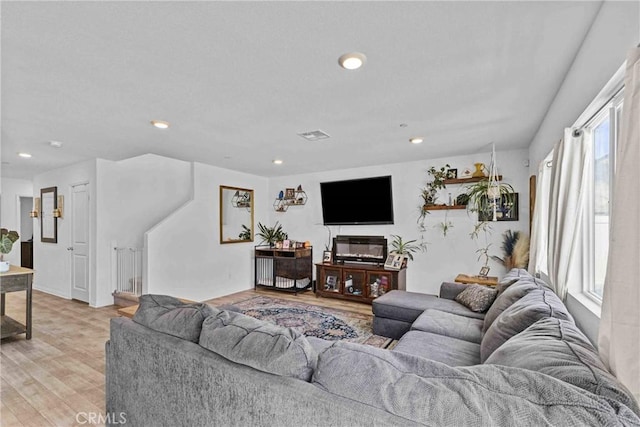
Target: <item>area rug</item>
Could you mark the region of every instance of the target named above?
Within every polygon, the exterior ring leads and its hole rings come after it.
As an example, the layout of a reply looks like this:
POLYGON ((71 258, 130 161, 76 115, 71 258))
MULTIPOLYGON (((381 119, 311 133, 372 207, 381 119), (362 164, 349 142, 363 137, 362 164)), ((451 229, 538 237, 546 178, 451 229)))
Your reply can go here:
POLYGON ((372 334, 372 315, 368 315, 336 309, 334 309, 263 296, 257 296, 249 299, 222 306, 222 308, 226 308, 285 327, 292 327, 307 336, 311 336, 333 341, 338 340, 359 343, 381 348, 385 348, 391 343, 392 339, 372 334))

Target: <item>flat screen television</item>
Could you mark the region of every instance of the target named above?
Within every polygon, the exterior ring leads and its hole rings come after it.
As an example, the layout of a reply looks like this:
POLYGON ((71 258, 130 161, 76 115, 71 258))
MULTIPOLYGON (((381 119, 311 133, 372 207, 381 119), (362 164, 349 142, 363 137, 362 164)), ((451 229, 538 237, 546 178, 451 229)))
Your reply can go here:
POLYGON ((391 176, 376 177, 328 182, 320 183, 323 218, 324 225, 359 225, 394 224, 392 189, 392 181, 391 176))

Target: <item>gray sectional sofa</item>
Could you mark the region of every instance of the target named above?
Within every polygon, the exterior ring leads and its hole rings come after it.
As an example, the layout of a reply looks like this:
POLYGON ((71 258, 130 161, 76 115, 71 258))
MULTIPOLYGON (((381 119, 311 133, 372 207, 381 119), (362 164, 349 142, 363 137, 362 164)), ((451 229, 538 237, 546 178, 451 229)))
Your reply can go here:
POLYGON ((512 270, 501 284, 500 293, 486 313, 471 311, 454 300, 464 287, 444 284, 439 297, 422 298, 420 307, 414 295, 386 294, 374 308, 378 327, 396 331, 401 322, 410 324, 393 351, 344 342, 330 342, 302 336, 298 332, 203 304, 186 304, 167 296, 144 295, 134 319, 112 318, 110 339, 106 346, 106 403, 108 414, 125 414, 127 425, 140 426, 317 426, 396 425, 462 426, 617 425, 640 426, 640 409, 629 392, 606 370, 595 351, 552 291, 522 270, 512 270))

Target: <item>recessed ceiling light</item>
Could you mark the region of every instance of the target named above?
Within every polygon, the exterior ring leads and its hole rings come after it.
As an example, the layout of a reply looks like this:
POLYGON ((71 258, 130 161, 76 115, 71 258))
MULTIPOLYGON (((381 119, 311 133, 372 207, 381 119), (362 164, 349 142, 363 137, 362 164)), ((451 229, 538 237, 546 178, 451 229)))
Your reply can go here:
POLYGON ((168 122, 159 120, 151 120, 151 122, 150 123, 157 128, 161 129, 165 129, 169 128, 170 124, 168 122))
POLYGON ((423 138, 421 137, 413 137, 408 140, 413 144, 419 144, 423 142, 423 138))
POLYGON ((400 125, 398 125, 402 128, 404 128, 408 127, 408 124, 406 123, 400 123, 400 125))
POLYGON ((63 144, 62 142, 51 140, 53 141, 49 141, 49 145, 52 147, 57 148, 61 148, 63 144))
POLYGON ((24 152, 18 152, 17 155, 23 158, 31 158, 32 156, 31 154, 24 152))
POLYGON ((357 52, 353 52, 351 53, 347 53, 341 56, 338 61, 340 65, 344 68, 348 70, 354 70, 360 68, 364 64, 366 60, 366 56, 364 54, 357 52))
POLYGON ((273 162, 274 164, 279 165, 283 163, 283 160, 278 159, 274 159, 273 162))

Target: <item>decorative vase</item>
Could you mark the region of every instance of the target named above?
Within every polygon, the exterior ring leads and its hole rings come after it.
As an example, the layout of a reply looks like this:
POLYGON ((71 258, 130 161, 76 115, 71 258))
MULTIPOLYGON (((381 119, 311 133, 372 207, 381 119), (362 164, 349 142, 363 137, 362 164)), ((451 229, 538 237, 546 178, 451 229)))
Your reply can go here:
POLYGON ((475 163, 474 166, 475 166, 475 170, 472 175, 472 177, 477 178, 487 177, 486 176, 484 171, 485 167, 483 163, 475 163))
POLYGON ((0 272, 6 272, 10 270, 10 263, 7 261, 0 261, 0 272))

